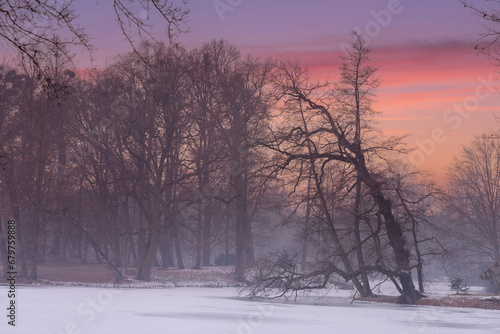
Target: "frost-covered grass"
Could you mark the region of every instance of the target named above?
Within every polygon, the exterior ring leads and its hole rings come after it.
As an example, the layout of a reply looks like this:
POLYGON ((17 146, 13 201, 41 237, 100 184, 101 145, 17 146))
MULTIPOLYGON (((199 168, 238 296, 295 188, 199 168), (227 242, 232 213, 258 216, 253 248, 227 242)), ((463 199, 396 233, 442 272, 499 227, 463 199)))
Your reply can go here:
MULTIPOLYGON (((238 290, 234 288, 211 289, 207 288, 140 289, 62 287, 42 287, 25 286, 18 287, 17 310, 17 327, 7 326, 7 317, 0 324, 0 333, 47 334, 73 333, 112 334, 136 333, 140 334, 157 333, 202 334, 259 333, 263 334, 292 333, 364 333, 451 333, 455 334, 500 333, 500 312, 476 309, 466 309, 439 307, 405 306, 351 301, 344 291, 331 290, 326 297, 320 299, 316 296, 300 297, 297 302, 277 301, 255 301, 243 298, 236 298, 238 290)), ((0 287, 0 303, 6 303, 7 287, 0 287)))

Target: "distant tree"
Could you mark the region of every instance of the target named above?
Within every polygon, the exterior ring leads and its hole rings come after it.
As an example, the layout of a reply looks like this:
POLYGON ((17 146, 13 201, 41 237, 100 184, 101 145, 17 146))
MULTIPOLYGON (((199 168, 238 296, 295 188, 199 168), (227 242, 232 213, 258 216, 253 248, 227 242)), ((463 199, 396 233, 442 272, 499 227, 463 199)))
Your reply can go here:
POLYGON ((32 73, 24 74, 13 71, 9 74, 16 77, 19 85, 17 89, 19 102, 16 102, 13 116, 15 121, 10 125, 15 132, 4 142, 7 158, 6 168, 2 169, 3 186, 7 189, 12 210, 10 214, 17 222, 17 228, 19 245, 18 260, 20 276, 30 280, 37 280, 37 266, 42 257, 40 251, 40 243, 44 234, 48 216, 47 212, 54 197, 53 188, 55 174, 56 150, 53 150, 56 137, 56 115, 51 110, 48 97, 43 83, 32 73))
POLYGON ((189 89, 185 66, 187 54, 184 48, 175 46, 168 47, 161 43, 144 43, 140 50, 141 55, 130 53, 123 56, 115 65, 126 83, 125 88, 126 100, 131 109, 127 116, 116 124, 112 132, 116 140, 113 149, 106 153, 110 155, 123 180, 122 184, 136 203, 147 223, 147 236, 144 255, 141 260, 137 279, 149 280, 152 266, 155 262, 163 230, 172 224, 173 214, 168 215, 169 210, 176 199, 174 189, 177 183, 185 177, 186 170, 184 146, 189 119, 186 115, 189 89), (142 59, 148 60, 145 64, 142 59))
POLYGON ((124 228, 121 226, 118 214, 126 197, 123 189, 117 181, 119 177, 118 171, 112 160, 113 155, 109 154, 116 140, 113 131, 112 121, 117 122, 122 115, 116 115, 115 109, 110 107, 122 87, 119 75, 108 69, 89 71, 86 79, 78 78, 73 88, 75 101, 69 111, 68 127, 70 137, 67 164, 71 169, 71 179, 66 182, 71 184, 75 193, 72 200, 66 207, 66 214, 71 224, 78 232, 77 251, 84 264, 87 259, 87 247, 89 243, 95 251, 98 261, 103 262, 113 273, 117 279, 124 279, 115 266, 120 266, 123 262, 120 241, 124 228), (83 253, 81 247, 82 239, 85 246, 83 253), (108 256, 108 248, 111 249, 112 256, 108 256))
MULTIPOLYGON (((199 120, 205 119, 214 129, 202 129, 208 124, 205 124, 196 131, 197 147, 202 148, 203 142, 207 142, 210 137, 215 146, 197 150, 197 155, 202 158, 200 167, 205 167, 197 181, 199 190, 202 191, 207 188, 210 174, 206 165, 216 154, 223 157, 222 169, 225 186, 224 193, 218 199, 231 207, 234 216, 236 257, 236 278, 243 282, 245 269, 254 265, 255 261, 251 217, 253 204, 251 198, 253 184, 259 183, 255 166, 258 164, 259 154, 256 144, 262 135, 269 117, 268 88, 271 81, 273 67, 271 62, 259 60, 251 56, 243 57, 237 48, 223 40, 214 40, 204 45, 199 56, 205 83, 198 82, 195 86, 196 91, 194 96, 199 120), (211 96, 200 96, 200 84, 211 84, 211 96)), ((202 218, 208 219, 206 208, 205 215, 199 217, 199 227, 202 228, 202 218)), ((201 233, 199 239, 203 239, 201 233)))
MULTIPOLYGON (((0 195, 3 199, 0 203, 1 212, 0 231, 0 255, 4 257, 1 261, 3 269, 7 268, 8 263, 7 252, 7 220, 13 218, 18 218, 20 212, 19 203, 12 203, 12 197, 16 195, 12 192, 15 190, 12 186, 11 163, 11 138, 15 136, 19 125, 16 113, 18 116, 19 104, 23 95, 25 77, 24 77, 14 69, 3 63, 0 67, 0 185, 0 195)), ((4 275, 7 276, 7 270, 4 270, 4 275)))
POLYGON ((492 136, 484 135, 475 138, 471 144, 463 147, 461 155, 454 160, 450 174, 451 180, 448 191, 447 200, 450 213, 451 233, 464 244, 463 249, 468 249, 472 251, 474 261, 486 262, 492 270, 496 264, 500 263, 500 143, 497 135, 492 136))
POLYGON ((467 292, 469 288, 467 286, 464 279, 459 277, 454 277, 449 280, 450 286, 449 284, 450 289, 456 292, 456 294, 467 292))
POLYGON ((190 54, 189 74, 190 84, 190 108, 187 116, 192 120, 189 135, 188 147, 193 163, 196 179, 193 183, 197 193, 196 204, 197 208, 196 219, 196 225, 192 230, 196 240, 196 262, 193 268, 200 269, 201 265, 209 267, 211 260, 211 252, 217 227, 216 213, 215 209, 219 203, 214 198, 217 194, 213 194, 214 188, 221 188, 225 187, 221 171, 227 163, 227 152, 224 148, 220 134, 216 127, 216 120, 220 111, 219 105, 216 98, 216 70, 217 56, 210 48, 209 44, 205 44, 202 48, 194 49, 190 54))

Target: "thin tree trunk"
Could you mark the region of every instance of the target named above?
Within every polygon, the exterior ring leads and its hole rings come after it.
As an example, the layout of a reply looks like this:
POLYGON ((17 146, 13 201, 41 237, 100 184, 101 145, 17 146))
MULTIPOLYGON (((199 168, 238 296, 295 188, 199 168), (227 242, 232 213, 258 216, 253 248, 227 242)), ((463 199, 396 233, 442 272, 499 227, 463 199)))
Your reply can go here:
POLYGON ((132 236, 130 236, 129 243, 129 250, 131 254, 134 268, 135 267, 138 267, 139 263, 139 260, 138 255, 136 250, 136 246, 133 240, 132 236))
POLYGON ((229 266, 229 251, 230 247, 229 240, 230 220, 230 205, 226 203, 226 207, 225 234, 225 257, 224 264, 225 266, 229 266))
POLYGON ((6 278, 8 277, 7 272, 9 271, 8 268, 9 263, 8 262, 7 242, 8 230, 6 227, 4 229, 4 224, 2 219, 0 217, 0 250, 1 262, 3 270, 3 277, 6 278))
POLYGON ((113 274, 117 280, 123 281, 125 278, 112 262, 110 261, 100 249, 99 245, 97 243, 81 225, 76 221, 72 220, 73 224, 85 240, 92 246, 98 257, 104 264, 113 274))
POLYGON ((202 218, 203 220, 202 213, 202 200, 199 201, 197 218, 196 239, 196 262, 194 266, 193 265, 193 269, 201 269, 202 253, 202 218))
POLYGON ((151 219, 149 231, 149 236, 146 245, 145 255, 140 264, 139 271, 137 277, 137 279, 145 281, 149 281, 150 279, 151 269, 153 264, 156 259, 156 255, 158 250, 159 241, 160 213, 160 193, 159 189, 155 189, 155 193, 152 200, 153 202, 151 215, 151 219))
POLYGON ((307 254, 308 248, 309 230, 310 208, 310 196, 311 182, 312 172, 310 171, 308 179, 307 194, 306 210, 305 223, 303 240, 302 255, 301 265, 301 269, 304 270, 306 269, 307 254))
POLYGON ((61 230, 60 217, 59 217, 55 219, 54 224, 54 229, 53 234, 54 232, 54 239, 52 243, 51 251, 51 255, 52 257, 57 259, 60 255, 61 241, 61 230))
POLYGON ((169 244, 166 238, 165 232, 162 232, 161 234, 159 246, 160 255, 161 255, 162 268, 168 268, 170 263, 170 259, 171 257, 169 244))
MULTIPOLYGON (((417 260, 416 271, 417 269, 417 275, 419 290, 420 293, 424 293, 424 284, 423 265, 423 261, 421 253, 417 236, 417 223, 414 218, 412 214, 411 216, 412 224, 412 234, 415 250, 415 252, 417 260)), ((405 203, 404 205, 406 210, 411 214, 408 209, 405 203)))
POLYGON ((244 219, 242 200, 241 195, 236 198, 235 203, 235 210, 236 232, 236 255, 235 272, 236 280, 240 282, 244 282, 245 280, 244 271, 245 273, 245 250, 243 229, 244 219))
MULTIPOLYGON (((322 181, 319 176, 317 170, 316 172, 315 160, 311 159, 310 163, 311 173, 320 202, 320 207, 326 218, 327 225, 329 229, 336 253, 339 257, 347 272, 354 272, 350 261, 341 243, 331 214, 322 188, 322 181)), ((356 276, 352 280, 356 288, 363 297, 365 297, 365 290, 356 276)), ((301 104, 301 117, 305 131, 308 132, 308 125, 304 116, 304 113, 301 104)), ((308 143, 308 149, 310 155, 314 152, 309 141, 308 143)))
POLYGON ((82 264, 86 264, 88 253, 88 245, 89 243, 87 239, 85 238, 83 238, 84 246, 84 254, 82 260, 82 264))
MULTIPOLYGON (((360 210, 361 198, 361 180, 358 178, 356 182, 355 196, 354 209, 354 232, 356 243, 356 253, 357 257, 358 265, 361 268, 365 267, 365 264, 363 256, 361 235, 360 234, 361 214, 360 210)), ((371 296, 372 294, 368 277, 367 273, 363 272, 361 275, 363 286, 364 291, 363 296, 371 296)))
POLYGON ((211 234, 212 206, 211 199, 207 199, 208 203, 205 207, 205 211, 203 223, 203 266, 210 266, 211 252, 211 234))
MULTIPOLYGON (((322 210, 326 218, 327 223, 337 256, 340 258, 347 272, 353 272, 353 269, 348 257, 341 243, 331 215, 328 209, 328 207, 322 188, 321 183, 318 176, 313 163, 311 165, 316 187, 319 197, 322 210)), ((365 290, 360 282, 356 276, 352 280, 356 288, 360 293, 364 297, 365 290)))
POLYGON ((175 232, 173 237, 176 255, 176 257, 178 269, 184 269, 185 267, 183 263, 182 257, 180 244, 178 234, 179 233, 175 232))

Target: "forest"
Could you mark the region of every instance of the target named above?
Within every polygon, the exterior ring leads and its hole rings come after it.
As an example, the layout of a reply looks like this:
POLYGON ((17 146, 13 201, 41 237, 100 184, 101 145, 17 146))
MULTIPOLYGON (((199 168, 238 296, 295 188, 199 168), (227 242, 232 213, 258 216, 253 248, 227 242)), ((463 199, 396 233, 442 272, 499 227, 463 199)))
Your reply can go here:
POLYGON ((153 267, 201 268, 211 266, 234 266, 234 278, 250 285, 253 295, 266 296, 269 290, 279 289, 282 294, 325 287, 334 276, 353 283, 360 296, 372 296, 372 278, 390 279, 401 295, 401 303, 414 303, 425 294, 426 276, 438 275, 463 278, 489 287, 497 295, 500 291, 500 134, 487 132, 466 144, 450 166, 447 183, 436 183, 432 176, 409 163, 407 157, 413 149, 403 136, 385 136, 376 123, 381 112, 374 107, 381 78, 364 35, 352 33, 352 47, 343 54, 338 78, 329 82, 314 82, 309 69, 294 58, 260 58, 243 53, 228 41, 215 39, 190 50, 179 44, 144 40, 102 68, 80 69, 71 61, 71 45, 56 42, 37 46, 37 52, 21 48, 21 56, 0 65, 0 254, 3 268, 8 268, 8 220, 16 220, 19 278, 36 282, 38 266, 46 261, 102 263, 121 281, 124 268, 135 268, 137 280, 150 281, 153 267))

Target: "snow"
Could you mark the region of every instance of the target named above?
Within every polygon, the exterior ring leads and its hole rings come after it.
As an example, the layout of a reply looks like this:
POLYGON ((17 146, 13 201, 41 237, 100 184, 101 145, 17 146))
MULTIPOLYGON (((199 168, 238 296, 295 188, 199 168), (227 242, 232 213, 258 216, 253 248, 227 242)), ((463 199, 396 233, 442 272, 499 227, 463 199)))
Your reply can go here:
POLYGON ((331 291, 321 299, 316 295, 298 298, 298 302, 288 301, 256 301, 237 297, 239 289, 233 288, 162 288, 154 289, 18 286, 16 328, 7 325, 7 287, 1 286, 0 291, 0 304, 5 315, 1 316, 0 333, 47 334, 100 333, 104 334, 193 333, 215 334, 322 333, 395 333, 400 334, 423 333, 451 333, 455 334, 500 333, 500 312, 488 310, 438 307, 407 306, 361 302, 351 302, 348 291, 331 291))

